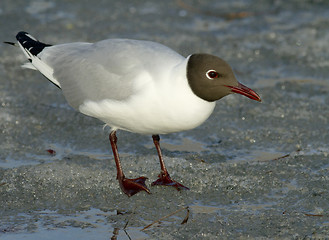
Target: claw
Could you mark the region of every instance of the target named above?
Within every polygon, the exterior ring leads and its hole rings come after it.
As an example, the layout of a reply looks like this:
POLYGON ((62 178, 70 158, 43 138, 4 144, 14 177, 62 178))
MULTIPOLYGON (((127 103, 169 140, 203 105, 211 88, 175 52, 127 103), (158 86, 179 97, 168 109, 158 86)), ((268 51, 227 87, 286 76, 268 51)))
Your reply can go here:
POLYGON ((141 191, 144 191, 150 194, 150 192, 145 183, 145 182, 147 178, 145 177, 141 177, 133 179, 130 179, 123 177, 120 179, 119 177, 118 181, 119 180, 120 187, 124 193, 130 197, 141 191))
POLYGON ((160 173, 158 177, 160 177, 150 185, 153 185, 151 186, 158 185, 171 186, 176 188, 178 191, 183 190, 189 190, 189 188, 183 185, 172 179, 171 178, 169 174, 164 173, 160 173))

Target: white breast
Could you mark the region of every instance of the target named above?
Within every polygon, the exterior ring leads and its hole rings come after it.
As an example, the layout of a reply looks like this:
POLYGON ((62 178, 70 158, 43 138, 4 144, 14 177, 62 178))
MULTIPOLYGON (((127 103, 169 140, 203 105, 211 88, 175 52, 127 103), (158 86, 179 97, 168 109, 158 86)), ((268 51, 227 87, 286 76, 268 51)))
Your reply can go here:
POLYGON ((86 101, 78 108, 81 112, 87 115, 99 118, 114 129, 122 129, 128 131, 144 134, 163 134, 192 129, 203 123, 212 113, 215 106, 215 102, 208 102, 198 97, 191 91, 186 78, 186 67, 187 59, 176 66, 171 68, 171 71, 155 71, 156 75, 146 73, 137 77, 135 81, 138 94, 135 94, 131 97, 123 101, 119 101, 107 99, 100 101, 86 101))

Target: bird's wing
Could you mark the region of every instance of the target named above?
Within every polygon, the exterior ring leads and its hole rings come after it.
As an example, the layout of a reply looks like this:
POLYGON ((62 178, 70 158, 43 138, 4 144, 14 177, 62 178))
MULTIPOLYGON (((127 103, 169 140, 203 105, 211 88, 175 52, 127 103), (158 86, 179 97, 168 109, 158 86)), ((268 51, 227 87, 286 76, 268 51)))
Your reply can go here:
POLYGON ((116 100, 118 101, 123 100, 133 95, 138 91, 138 87, 152 81, 156 67, 162 63, 154 63, 155 54, 162 54, 161 61, 165 62, 167 59, 180 61, 184 58, 172 50, 160 44, 151 42, 144 41, 117 39, 106 40, 92 44, 90 43, 73 43, 51 46, 46 48, 38 55, 43 62, 53 70, 53 77, 58 81, 69 104, 75 108, 77 108, 84 102, 88 100, 97 102, 105 99, 116 100))

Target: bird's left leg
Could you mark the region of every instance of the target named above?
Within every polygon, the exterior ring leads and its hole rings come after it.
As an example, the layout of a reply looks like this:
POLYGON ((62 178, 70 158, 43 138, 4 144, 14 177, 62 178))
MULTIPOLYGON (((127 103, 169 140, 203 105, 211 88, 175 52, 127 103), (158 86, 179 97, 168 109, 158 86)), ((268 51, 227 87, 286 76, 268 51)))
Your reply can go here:
POLYGON ((116 131, 112 131, 109 136, 110 141, 115 161, 117 170, 117 178, 119 182, 120 186, 120 187, 124 193, 130 197, 137 193, 141 191, 146 191, 144 192, 151 193, 145 184, 146 177, 141 177, 134 179, 130 179, 126 178, 123 172, 121 165, 117 148, 117 142, 116 131))

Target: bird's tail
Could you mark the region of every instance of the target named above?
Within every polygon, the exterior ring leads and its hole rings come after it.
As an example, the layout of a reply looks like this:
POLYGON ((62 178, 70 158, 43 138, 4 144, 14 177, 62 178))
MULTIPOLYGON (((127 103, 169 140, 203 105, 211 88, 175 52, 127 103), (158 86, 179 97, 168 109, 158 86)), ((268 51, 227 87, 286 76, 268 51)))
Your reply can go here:
MULTIPOLYGON (((20 31, 16 36, 17 41, 19 46, 22 50, 27 58, 28 58, 29 62, 22 65, 22 67, 37 70, 39 71, 48 79, 55 85, 60 88, 60 83, 54 78, 53 73, 53 69, 48 65, 44 62, 40 56, 40 54, 45 48, 50 47, 51 47, 51 45, 43 43, 39 41, 35 38, 26 32, 20 31)), ((4 42, 12 45, 16 45, 14 43, 6 42, 4 42)))

